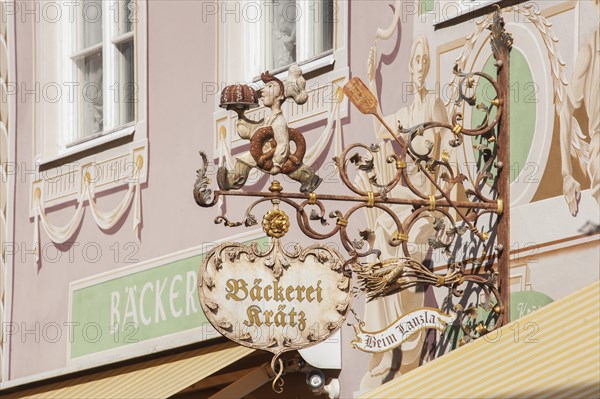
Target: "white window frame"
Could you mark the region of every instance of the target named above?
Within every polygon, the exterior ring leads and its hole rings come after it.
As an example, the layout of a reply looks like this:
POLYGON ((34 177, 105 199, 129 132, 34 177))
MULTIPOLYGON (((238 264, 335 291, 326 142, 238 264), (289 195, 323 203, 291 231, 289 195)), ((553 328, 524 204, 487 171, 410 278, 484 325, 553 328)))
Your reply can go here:
MULTIPOLYGON (((219 157, 218 138, 225 132, 230 148, 232 149, 247 145, 247 141, 241 140, 237 135, 234 128, 237 116, 219 107, 220 91, 228 84, 234 83, 235 78, 229 78, 227 70, 228 66, 239 62, 238 52, 243 52, 244 58, 251 59, 251 55, 256 56, 257 50, 251 46, 245 46, 244 41, 239 39, 242 35, 247 38, 246 42, 268 45, 265 39, 264 29, 257 29, 256 25, 265 25, 261 24, 240 24, 234 37, 227 37, 233 31, 225 25, 229 19, 221 14, 227 11, 231 12, 231 8, 225 11, 220 5, 216 11, 216 39, 217 57, 216 68, 217 84, 214 90, 214 128, 215 146, 214 151, 215 159, 219 157)), ((333 0, 333 49, 317 55, 309 59, 296 61, 304 75, 311 74, 311 78, 307 80, 307 90, 310 99, 311 92, 335 85, 343 85, 349 76, 348 46, 349 28, 349 5, 347 0, 333 0)), ((318 112, 307 111, 305 115, 297 112, 304 112, 304 108, 296 108, 294 117, 287 118, 290 126, 297 128, 327 119, 332 109, 333 103, 332 93, 327 93, 327 98, 332 100, 327 107, 327 113, 323 108, 318 112)), ((270 72, 283 81, 287 78, 287 66, 270 72)), ((343 119, 348 115, 347 99, 340 105, 340 114, 343 119)), ((259 89, 263 84, 258 77, 252 77, 247 80, 255 82, 252 86, 259 89)), ((239 0, 240 10, 243 14, 243 4, 257 0, 239 0)), ((259 115, 265 107, 259 107, 251 112, 259 115)), ((286 102, 283 106, 290 108, 290 103, 286 102)))
MULTIPOLYGON (((102 0, 103 8, 103 37, 102 41, 103 51, 103 115, 104 125, 102 131, 77 140, 77 104, 64 95, 60 103, 60 117, 52 139, 58 148, 51 152, 43 147, 49 143, 44 137, 46 127, 41 117, 49 111, 45 110, 43 101, 36 103, 36 142, 34 150, 37 163, 41 166, 52 163, 60 163, 62 159, 72 157, 83 152, 94 152, 96 147, 129 136, 133 142, 147 139, 147 4, 147 0, 135 0, 135 21, 131 32, 116 36, 117 23, 110 23, 113 16, 111 10, 107 16, 104 11, 112 7, 118 6, 118 0, 102 0), (134 79, 136 87, 136 95, 134 107, 134 117, 132 122, 122 124, 118 123, 120 105, 114 105, 115 89, 120 91, 118 96, 122 97, 123 91, 117 77, 118 59, 117 44, 124 43, 128 40, 133 40, 134 52, 134 79)), ((57 46, 55 51, 44 47, 40 28, 36 33, 36 81, 43 81, 39 76, 49 58, 56 64, 66 93, 71 82, 78 82, 78 69, 73 60, 74 56, 80 55, 84 52, 76 53, 74 44, 76 24, 69 22, 68 18, 64 18, 61 23, 59 40, 62 42, 57 46)), ((77 93, 81 86, 76 86, 71 92, 77 93)))
MULTIPOLYGON (((297 59, 295 63, 304 67, 302 72, 306 73, 311 72, 321 67, 333 64, 334 60, 333 52, 333 47, 336 43, 332 43, 332 49, 325 50, 313 55, 308 55, 310 47, 308 43, 316 41, 315 39, 313 19, 318 17, 313 15, 312 9, 317 0, 299 0, 297 4, 301 15, 311 16, 299 19, 296 23, 296 53, 297 59)), ((251 60, 255 63, 264 64, 266 59, 270 57, 272 35, 267 30, 273 26, 266 23, 254 23, 252 22, 244 24, 244 50, 247 54, 246 59, 251 60), (262 59, 254 62, 253 56, 257 56, 262 59)), ((270 69, 271 73, 276 75, 286 71, 291 64, 276 68, 262 67, 263 70, 270 69)), ((251 77, 254 82, 260 81, 260 76, 258 75, 251 77)), ((334 15, 328 16, 319 16, 322 18, 335 18, 335 10, 334 15)), ((335 0, 332 2, 334 9, 337 5, 335 0)), ((335 33, 335 25, 332 24, 333 33, 335 33)), ((242 16, 245 15, 242 8, 242 16)))
MULTIPOLYGON (((64 108, 64 123, 60 139, 62 148, 69 148, 84 142, 122 129, 131 123, 122 124, 118 122, 123 103, 122 83, 118 79, 117 69, 119 65, 117 45, 133 41, 135 53, 135 20, 131 31, 119 34, 118 29, 121 15, 117 16, 117 22, 115 22, 115 10, 121 10, 120 0, 102 0, 102 42, 81 50, 77 49, 77 35, 81 32, 80 19, 74 23, 63 23, 63 43, 68 44, 63 47, 63 76, 67 82, 78 82, 80 74, 76 62, 91 54, 95 53, 99 50, 102 56, 102 67, 103 127, 101 131, 79 139, 77 134, 80 128, 81 122, 78 118, 77 101, 64 108), (115 95, 115 90, 119 91, 115 95)), ((77 87, 77 93, 81 92, 82 88, 81 83, 77 87)), ((79 18, 82 10, 78 8, 76 13, 79 18)), ((137 19, 135 7, 133 11, 133 18, 137 19)), ((137 80, 134 75, 134 85, 137 80)))
MULTIPOLYGON (((134 106, 134 121, 111 129, 106 129, 101 133, 68 147, 62 138, 68 137, 69 128, 66 124, 74 124, 75 106, 69 106, 67 93, 56 103, 45 100, 46 86, 59 86, 64 90, 65 77, 63 65, 71 64, 71 46, 66 46, 63 42, 64 24, 56 23, 49 28, 38 23, 34 24, 36 100, 34 104, 34 134, 32 146, 36 168, 36 173, 29 176, 31 191, 29 215, 33 217, 35 210, 32 199, 34 191, 41 189, 43 206, 47 208, 78 199, 83 186, 83 176, 87 170, 96 174, 93 190, 95 194, 130 184, 132 171, 139 160, 143 167, 136 169, 136 179, 142 184, 147 183, 148 157, 147 119, 148 115, 148 39, 147 16, 148 0, 136 0, 136 21, 133 26, 134 54, 135 61, 134 70, 137 93, 134 106), (44 179, 43 176, 53 176, 53 179, 44 179), (105 170, 101 175, 95 172, 105 170)), ((36 7, 44 7, 44 2, 34 2, 36 7)), ((35 10, 40 13, 45 11, 35 10)))

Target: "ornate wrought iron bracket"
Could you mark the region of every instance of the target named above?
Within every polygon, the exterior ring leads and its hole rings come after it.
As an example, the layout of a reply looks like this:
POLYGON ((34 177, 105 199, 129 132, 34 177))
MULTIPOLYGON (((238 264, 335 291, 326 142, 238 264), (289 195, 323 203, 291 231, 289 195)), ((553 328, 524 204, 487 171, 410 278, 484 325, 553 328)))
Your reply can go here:
MULTIPOLYGON (((449 289, 449 297, 463 297, 465 284, 480 288, 485 300, 473 306, 445 304, 447 309, 456 312, 466 341, 477 338, 509 321, 509 223, 510 217, 509 166, 509 55, 513 39, 504 29, 504 22, 498 9, 490 22, 492 52, 496 60, 497 78, 481 72, 464 72, 455 67, 454 72, 458 78, 458 96, 454 102, 450 122, 425 122, 409 128, 391 129, 379 113, 376 99, 359 78, 350 79, 343 91, 362 113, 375 115, 395 142, 395 153, 388 155, 381 163, 382 149, 379 145, 352 144, 334 159, 341 180, 351 195, 310 192, 285 192, 277 180, 273 181, 268 192, 236 190, 221 184, 218 190, 209 189, 210 180, 207 176, 208 162, 205 153, 200 153, 202 161, 194 188, 194 198, 199 206, 213 207, 222 196, 256 198, 240 221, 231 221, 225 214, 215 218, 215 223, 231 227, 258 225, 258 220, 253 212, 257 205, 271 202, 274 208, 262 218, 262 226, 268 236, 278 240, 286 234, 291 223, 283 208, 288 207, 296 214, 295 222, 305 236, 315 240, 324 240, 337 236, 348 253, 343 272, 358 276, 359 286, 354 289, 355 293, 365 293, 369 301, 423 284, 449 289), (371 209, 388 218, 391 234, 386 239, 388 246, 400 248, 402 255, 392 259, 377 259, 381 253, 376 244, 375 232, 367 228, 360 230, 358 238, 351 238, 349 224, 358 211, 371 209), (448 258, 444 273, 436 273, 412 257, 410 245, 416 226, 424 223, 431 226, 431 233, 426 242, 431 251, 439 251, 448 258), (474 179, 460 172, 454 153, 470 143, 479 161, 474 179), (495 91, 495 97, 486 102, 476 98, 476 86, 486 81, 495 91), (466 126, 464 111, 467 107, 482 112, 481 123, 473 127, 466 126), (471 323, 476 319, 478 305, 493 315, 485 322, 471 323), (382 181, 379 168, 383 165, 394 170, 390 181, 382 181), (353 204, 345 211, 338 208, 340 203, 353 204), (405 215, 401 217, 396 210, 401 206, 405 215), (335 204, 329 212, 326 204, 335 204), (364 184, 356 183, 359 176, 364 184)), ((262 141, 252 147, 254 159, 259 159, 262 151, 272 157, 278 144, 262 141)), ((303 185, 306 181, 317 182, 313 171, 298 179, 305 188, 319 185, 303 185)), ((262 171, 275 175, 282 171, 271 169, 262 171)), ((237 107, 241 121, 244 111, 237 107)), ((296 159, 295 164, 302 165, 302 159, 296 159)), ((258 167, 251 163, 242 167, 258 167)), ((285 174, 298 173, 293 169, 285 174)))

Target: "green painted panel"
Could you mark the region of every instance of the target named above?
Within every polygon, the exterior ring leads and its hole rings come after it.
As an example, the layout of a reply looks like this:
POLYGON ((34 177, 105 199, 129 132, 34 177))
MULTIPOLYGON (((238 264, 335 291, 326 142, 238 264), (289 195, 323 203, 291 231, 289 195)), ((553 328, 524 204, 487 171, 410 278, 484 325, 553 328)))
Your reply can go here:
MULTIPOLYGON (((539 309, 548 304, 553 302, 553 299, 543 293, 534 291, 519 291, 510 294, 510 318, 512 322, 530 313, 539 309)), ((449 341, 452 342, 450 346, 452 350, 458 347, 458 343, 462 339, 464 335, 461 329, 457 326, 452 326, 446 334, 450 337, 449 341)), ((493 313, 485 311, 482 307, 478 307, 476 321, 473 326, 480 322, 486 324, 488 323, 493 313)), ((495 333, 491 333, 494 338, 498 336, 495 333)))
POLYGON ((516 320, 532 312, 537 310, 546 305, 553 302, 552 298, 540 292, 532 291, 511 292, 510 300, 511 316, 511 320, 516 320))
MULTIPOLYGON (((525 166, 532 145, 535 129, 537 98, 537 91, 530 67, 525 57, 516 47, 511 50, 510 63, 510 140, 511 169, 510 176, 510 182, 514 181, 525 166)), ((491 100, 495 98, 496 94, 492 86, 482 78, 476 88, 476 100, 478 104, 482 102, 489 106, 491 100)), ((482 71, 493 77, 497 76, 493 56, 490 56, 486 62, 482 71)), ((478 126, 484 118, 484 112, 474 109, 471 119, 471 126, 478 126)), ((491 114, 491 121, 496 116, 495 106, 491 114)), ((496 168, 492 167, 491 172, 495 178, 497 172, 496 168)), ((473 144, 480 144, 483 140, 475 139, 473 144)), ((479 157, 479 152, 475 150, 475 158, 479 157)))
POLYGON ((435 0, 420 0, 419 15, 429 12, 433 11, 435 6, 435 0))
MULTIPOLYGON (((75 358, 177 333, 203 326, 209 324, 200 307, 197 292, 197 274, 205 253, 161 265, 75 290, 72 295, 71 328, 70 357, 75 358)), ((268 237, 256 241, 262 249, 268 246, 268 237)))

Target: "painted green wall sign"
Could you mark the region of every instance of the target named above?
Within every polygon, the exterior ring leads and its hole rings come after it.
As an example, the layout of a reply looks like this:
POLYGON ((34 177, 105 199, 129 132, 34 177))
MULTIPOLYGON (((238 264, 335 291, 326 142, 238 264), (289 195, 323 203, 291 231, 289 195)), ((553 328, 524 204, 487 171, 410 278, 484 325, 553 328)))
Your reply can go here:
POLYGON ((554 301, 550 297, 540 292, 532 291, 520 291, 511 293, 510 298, 511 320, 516 320, 554 301))
MULTIPOLYGON (((515 321, 524 316, 539 309, 548 304, 553 302, 553 299, 543 293, 535 291, 518 291, 510 293, 510 307, 511 321, 515 321)), ((454 335, 451 335, 451 348, 455 350, 458 346, 458 342, 463 338, 464 334, 459 328, 455 327, 454 330, 454 335)), ((484 321, 488 319, 490 313, 478 306, 476 321, 484 321)))
MULTIPOLYGON (((510 144, 511 166, 510 181, 514 182, 525 166, 532 146, 535 130, 537 103, 537 91, 529 64, 525 56, 518 48, 513 48, 510 55, 510 114, 510 124, 511 140, 510 144)), ((483 79, 476 89, 477 104, 481 102, 487 105, 497 96, 490 83, 483 79)), ((495 60, 491 55, 487 60, 482 71, 492 77, 496 76, 495 60)), ((471 126, 478 126, 486 114, 482 111, 474 109, 471 118, 471 126)), ((494 107, 489 115, 491 120, 495 119, 496 111, 494 107)), ((476 137, 473 144, 480 144, 486 141, 476 137)), ((498 173, 494 165, 491 172, 494 177, 498 173)), ((478 151, 474 151, 476 159, 479 155, 478 151)), ((488 180, 489 185, 493 180, 488 180)))
MULTIPOLYGON (((120 350, 133 344, 151 343, 165 337, 176 338, 179 333, 190 332, 189 341, 196 342, 221 336, 210 327, 199 303, 197 289, 197 274, 205 254, 195 250, 196 254, 191 253, 176 255, 141 266, 137 265, 99 276, 75 282, 71 285, 70 322, 71 321, 68 359, 72 360, 80 357, 110 350, 120 350)), ((268 245, 267 238, 258 240, 259 245, 268 245)), ((187 343, 182 341, 179 345, 187 343)))

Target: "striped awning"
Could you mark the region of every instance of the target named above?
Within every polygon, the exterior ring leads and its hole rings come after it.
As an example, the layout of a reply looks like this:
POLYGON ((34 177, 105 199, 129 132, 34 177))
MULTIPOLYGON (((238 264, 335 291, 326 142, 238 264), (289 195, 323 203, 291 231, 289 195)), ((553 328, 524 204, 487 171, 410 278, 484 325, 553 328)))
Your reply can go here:
POLYGON ((252 352, 251 349, 230 342, 168 356, 92 374, 4 396, 1 398, 75 398, 79 399, 90 398, 138 398, 142 399, 153 398, 168 398, 200 380, 210 375, 252 352))
POLYGON ((596 283, 512 322, 486 338, 482 338, 455 350, 417 369, 362 395, 361 398, 526 398, 600 398, 600 282, 596 283))

